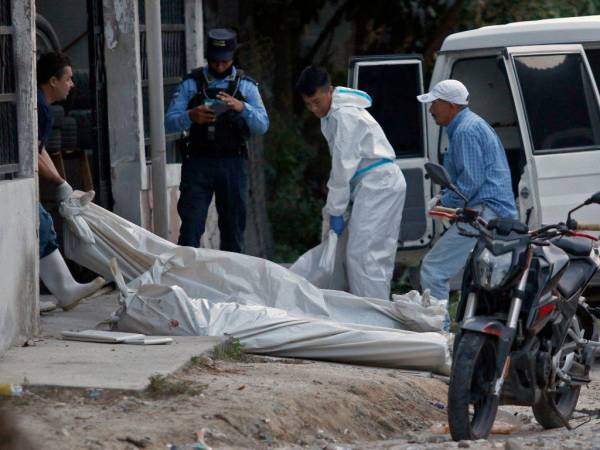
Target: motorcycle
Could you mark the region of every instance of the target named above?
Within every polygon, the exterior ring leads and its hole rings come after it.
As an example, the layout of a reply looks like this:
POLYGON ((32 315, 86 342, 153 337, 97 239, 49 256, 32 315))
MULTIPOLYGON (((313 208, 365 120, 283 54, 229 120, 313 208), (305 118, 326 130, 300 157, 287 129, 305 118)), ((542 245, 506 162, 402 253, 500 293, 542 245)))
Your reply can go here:
POLYGON ((594 349, 600 348, 595 320, 582 294, 600 267, 600 252, 597 238, 578 230, 600 230, 600 224, 579 224, 570 216, 583 205, 600 204, 600 191, 568 213, 567 221, 531 230, 524 224, 514 219, 496 219, 485 221, 477 210, 466 207, 467 199, 452 183, 448 174, 442 166, 427 162, 426 169, 433 182, 456 193, 465 201, 465 207, 456 209, 438 207, 431 210, 429 215, 444 217, 456 222, 461 234, 478 239, 465 267, 457 313, 458 330, 455 336, 447 407, 450 432, 454 441, 486 438, 490 432, 500 404, 531 406, 536 420, 545 428, 570 427, 568 422, 577 404, 581 387, 588 384, 594 349))

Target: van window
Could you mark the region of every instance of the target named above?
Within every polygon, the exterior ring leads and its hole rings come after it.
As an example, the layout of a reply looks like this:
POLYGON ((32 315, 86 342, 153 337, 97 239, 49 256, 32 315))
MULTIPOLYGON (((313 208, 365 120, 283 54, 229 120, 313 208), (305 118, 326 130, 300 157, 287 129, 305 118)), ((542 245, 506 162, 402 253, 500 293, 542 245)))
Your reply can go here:
POLYGON ((404 63, 384 64, 380 62, 369 65, 365 64, 358 67, 358 84, 357 88, 366 92, 373 98, 373 106, 368 110, 381 126, 395 151, 397 158, 413 158, 424 157, 423 127, 421 106, 416 99, 417 95, 422 92, 421 68, 420 64, 410 63, 404 63))
POLYGON ((541 153, 583 150, 600 145, 600 114, 590 79, 581 54, 561 54, 516 56, 514 60, 530 131, 534 152, 541 153))
POLYGON ((592 73, 595 79, 596 85, 600 92, 600 49, 586 49, 586 55, 592 71, 592 73))
MULTIPOLYGON (((517 196, 519 182, 523 173, 526 161, 522 145, 521 135, 517 120, 513 99, 506 74, 504 60, 497 56, 463 59, 455 61, 452 69, 451 78, 461 81, 467 88, 470 94, 469 108, 484 119, 494 128, 506 151, 507 160, 510 168, 514 195, 517 196)), ((440 142, 447 146, 446 132, 440 142)))

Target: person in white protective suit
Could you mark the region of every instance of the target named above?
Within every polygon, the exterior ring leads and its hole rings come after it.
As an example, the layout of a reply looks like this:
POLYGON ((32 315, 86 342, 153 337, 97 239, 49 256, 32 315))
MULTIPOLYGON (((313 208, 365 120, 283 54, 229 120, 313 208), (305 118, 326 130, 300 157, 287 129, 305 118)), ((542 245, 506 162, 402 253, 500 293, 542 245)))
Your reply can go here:
POLYGON ((366 109, 373 104, 370 96, 362 91, 341 87, 332 88, 328 72, 321 68, 310 66, 303 70, 296 85, 308 109, 321 119, 321 130, 328 144, 332 159, 331 173, 327 184, 328 192, 325 212, 329 217, 330 228, 339 236, 347 231, 346 270, 351 293, 363 297, 389 299, 390 287, 406 192, 406 183, 400 168, 394 163, 395 153, 381 127, 366 109))

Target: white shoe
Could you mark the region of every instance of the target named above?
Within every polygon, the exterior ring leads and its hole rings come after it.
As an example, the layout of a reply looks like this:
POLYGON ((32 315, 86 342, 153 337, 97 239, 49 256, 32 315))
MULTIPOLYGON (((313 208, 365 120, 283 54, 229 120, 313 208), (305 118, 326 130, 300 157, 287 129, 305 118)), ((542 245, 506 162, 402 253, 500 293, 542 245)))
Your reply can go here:
POLYGON ((40 259, 40 277, 50 292, 55 296, 58 301, 58 306, 67 311, 75 307, 83 299, 93 294, 105 285, 106 281, 101 276, 89 283, 82 284, 75 281, 70 272, 60 252, 56 250, 49 255, 40 259))

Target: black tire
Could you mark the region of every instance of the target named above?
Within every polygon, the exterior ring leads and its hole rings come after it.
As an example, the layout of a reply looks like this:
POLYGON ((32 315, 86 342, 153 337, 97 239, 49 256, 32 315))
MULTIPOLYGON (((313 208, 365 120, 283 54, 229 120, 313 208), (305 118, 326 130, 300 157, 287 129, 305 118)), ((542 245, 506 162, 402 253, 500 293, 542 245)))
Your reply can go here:
POLYGON ((77 70, 73 72, 73 82, 75 86, 71 92, 72 99, 71 108, 75 110, 84 109, 90 109, 92 106, 92 99, 89 80, 89 72, 86 70, 77 70))
POLYGON ((67 116, 63 118, 63 123, 61 128, 62 138, 62 149, 73 149, 77 147, 77 124, 75 118, 67 116))
POLYGON ((451 435, 455 441, 466 440, 474 440, 486 438, 491 431, 496 415, 498 407, 498 398, 491 394, 491 389, 496 379, 496 356, 497 352, 496 339, 484 334, 466 331, 461 338, 454 354, 448 393, 448 418, 451 435), (488 388, 482 391, 483 386, 488 388))
POLYGON ((53 128, 49 136, 45 146, 48 153, 54 153, 60 151, 62 147, 62 139, 61 130, 57 128, 53 128))
POLYGON ((77 125, 77 147, 81 149, 90 149, 94 148, 94 139, 93 128, 94 124, 91 110, 87 109, 88 110, 73 110, 69 112, 69 116, 75 118, 77 125))
POLYGON ((52 124, 53 128, 61 128, 63 124, 63 121, 65 116, 65 112, 63 107, 59 105, 51 105, 50 107, 52 118, 52 124))
POLYGON ((61 51, 61 46, 58 37, 51 24, 44 17, 39 14, 36 14, 35 22, 36 26, 36 52, 38 56, 49 51, 61 51))
MULTIPOLYGON (((561 393, 548 393, 546 397, 542 396, 539 402, 532 406, 533 413, 538 423, 546 429, 558 428, 564 426, 564 420, 568 421, 571 417, 577 405, 580 393, 581 386, 570 386, 561 393), (554 403, 554 407, 549 403, 554 403), (557 410, 561 417, 557 414, 557 410)), ((581 331, 580 322, 577 316, 574 316, 572 320, 571 329, 577 334, 581 336, 581 331)), ((577 350, 575 359, 579 363, 583 363, 583 356, 580 350, 577 350)), ((569 344, 572 340, 568 335, 563 345, 569 344)), ((588 376, 589 371, 589 367, 586 367, 585 373, 580 375, 588 376)))

